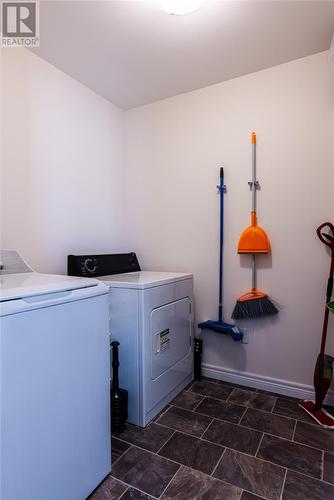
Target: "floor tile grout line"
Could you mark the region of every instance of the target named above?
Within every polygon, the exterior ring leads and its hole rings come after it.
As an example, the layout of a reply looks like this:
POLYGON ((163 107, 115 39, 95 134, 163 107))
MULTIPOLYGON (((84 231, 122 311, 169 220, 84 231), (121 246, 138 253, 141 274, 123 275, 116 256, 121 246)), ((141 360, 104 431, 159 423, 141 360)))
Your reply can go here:
POLYGON ((200 402, 197 404, 196 405, 192 410, 193 413, 196 413, 196 410, 201 403, 206 399, 206 396, 203 396, 200 402))
POLYGON ((245 409, 239 420, 237 425, 241 425, 241 422, 247 412, 249 408, 247 407, 245 407, 245 409))
MULTIPOLYGON (((112 461, 112 466, 122 457, 127 450, 125 450, 116 460, 112 461)), ((128 444, 130 443, 125 443, 128 444)))
MULTIPOLYGON (((333 484, 323 480, 323 472, 324 454, 324 450, 304 443, 299 443, 294 441, 295 437, 296 429, 299 422, 307 424, 315 427, 315 424, 307 422, 298 418, 294 418, 290 416, 284 415, 277 413, 273 413, 273 409, 275 408, 275 404, 271 411, 263 410, 259 408, 254 408, 241 405, 237 405, 242 408, 243 406, 244 410, 243 414, 240 418, 239 423, 233 425, 240 425, 240 427, 247 427, 240 424, 241 421, 244 416, 249 408, 260 411, 264 413, 270 414, 272 413, 284 419, 294 420, 294 428, 293 435, 290 439, 279 436, 261 431, 262 435, 260 443, 257 451, 255 455, 256 459, 265 462, 270 463, 277 467, 285 469, 285 479, 287 475, 287 470, 291 471, 314 480, 328 485, 333 487, 333 484), (273 462, 269 460, 264 460, 257 457, 258 452, 262 441, 264 437, 264 434, 268 434, 280 439, 292 442, 299 445, 309 447, 309 448, 321 451, 322 463, 321 477, 319 478, 312 475, 288 468, 273 462)), ((121 441, 128 443, 130 445, 129 449, 124 452, 115 460, 114 464, 133 447, 139 448, 149 453, 155 454, 157 455, 165 444, 168 442, 177 431, 177 430, 156 421, 155 423, 163 427, 168 428, 173 431, 173 433, 162 446, 157 452, 150 452, 150 451, 133 444, 121 438, 117 437, 121 441)), ((204 401, 206 397, 220 401, 225 401, 229 404, 232 404, 228 400, 231 395, 233 391, 233 389, 230 394, 226 400, 222 400, 218 398, 214 398, 201 394, 202 399, 195 407, 191 412, 200 413, 195 411, 202 402, 204 401)), ((215 419, 211 417, 211 421, 200 437, 194 435, 194 437, 198 439, 202 439, 204 434, 215 419)), ((223 447, 225 448, 223 452, 214 469, 214 471, 217 467, 226 450, 229 447, 223 447)), ((178 465, 178 471, 180 468, 180 466, 185 465, 170 459, 166 459, 178 465)), ((241 452, 237 450, 230 450, 243 454, 247 456, 254 456, 247 453, 241 452)), ((166 408, 164 412, 160 415, 158 420, 167 412, 169 408, 166 408)), ((186 432, 178 431, 186 435, 193 435, 186 432)), ((199 470, 192 467, 186 466, 193 470, 199 470)), ((128 490, 128 486, 135 488, 131 485, 125 484, 128 490)), ((255 431, 260 432, 256 429, 249 428, 255 431)), ((202 440, 210 442, 209 440, 204 439, 202 440)), ((283 493, 284 484, 282 487, 282 491, 283 493)), ((222 419, 217 418, 218 421, 222 419)), ((175 477, 176 471, 173 477, 175 477)), ((185 409, 187 411, 191 411, 186 409, 185 409)), ((224 445, 219 445, 222 447, 224 445)), ((205 474, 202 470, 201 472, 205 474)), ((122 495, 125 493, 124 491, 122 495)), ((233 423, 234 422, 228 422, 233 423)), ((331 451, 328 452, 331 453, 331 451)), ((214 478, 219 479, 220 478, 214 478)))
POLYGON ((177 474, 180 470, 182 466, 182 464, 181 464, 174 474, 170 481, 169 481, 167 485, 162 492, 158 498, 162 498, 162 497, 166 491, 177 474))
POLYGON ((159 453, 161 450, 170 440, 175 434, 177 432, 175 429, 174 431, 171 435, 164 443, 155 453, 158 455, 159 455, 159 453))
MULTIPOLYGON (((321 481, 318 477, 317 479, 316 477, 309 474, 304 473, 276 463, 266 459, 241 451, 225 446, 226 450, 230 450, 230 451, 244 455, 247 457, 255 458, 260 461, 263 462, 268 463, 277 467, 281 469, 287 469, 291 471, 292 472, 297 473, 309 478, 321 481)), ((322 481, 333 486, 334 486, 333 483, 329 483, 326 481, 322 481)), ((222 445, 217 445, 220 446, 224 446, 222 445)))
MULTIPOLYGON (((219 460, 217 466, 221 460, 227 449, 233 452, 239 453, 248 457, 256 458, 258 460, 262 462, 268 463, 277 467, 281 469, 285 469, 294 473, 296 473, 311 479, 322 482, 331 486, 333 486, 333 484, 318 478, 309 474, 304 473, 278 464, 269 460, 264 459, 232 448, 225 446, 225 450, 219 460)), ((179 466, 184 466, 196 471, 200 470, 193 467, 187 466, 175 460, 169 458, 163 457, 155 452, 152 452, 141 447, 136 445, 131 445, 128 450, 125 451, 122 456, 126 453, 132 448, 138 448, 149 453, 153 455, 157 455, 159 458, 163 458, 179 466)), ((130 487, 137 488, 119 479, 115 476, 110 476, 130 487)), ((224 482, 226 482, 236 487, 240 487, 224 479, 224 480, 217 477, 214 478, 224 482)), ((202 471, 199 471, 202 473, 210 476, 212 476, 202 471)), ((142 490, 138 490, 146 494, 150 495, 142 490)), ((184 434, 189 435, 180 431, 178 431, 184 434)), ((222 445, 216 445, 222 447, 222 445)))
POLYGON ((117 458, 118 459, 114 461, 116 462, 112 462, 111 466, 112 464, 112 466, 122 457, 130 450, 133 445, 132 444, 125 441, 121 441, 124 442, 125 442, 125 443, 130 445, 122 454, 121 456, 117 458))
MULTIPOLYGON (((251 404, 258 394, 259 395, 261 396, 261 393, 259 393, 255 391, 248 391, 250 393, 248 401, 248 404, 245 403, 245 404, 241 406, 245 406, 255 409, 257 409, 251 404)), ((272 396, 268 394, 262 394, 262 396, 267 399, 270 398, 273 400, 272 404, 272 408, 269 410, 265 410, 263 411, 268 411, 268 413, 272 413, 272 411, 276 404, 278 398, 274 396, 272 396)), ((229 397, 231 396, 235 389, 237 392, 238 388, 234 388, 232 392, 229 397)), ((243 390, 246 392, 247 392, 247 389, 240 389, 243 390)), ((240 405, 242 404, 240 403, 239 403, 240 405)))
MULTIPOLYGON (((254 495, 256 494, 231 482, 227 479, 222 479, 216 476, 209 475, 206 473, 202 472, 202 474, 203 474, 213 478, 212 479, 216 480, 224 484, 227 484, 232 486, 241 490, 241 494, 242 496, 242 492, 245 491, 254 495)), ((256 496, 258 496, 262 499, 265 500, 269 500, 259 495, 256 496)), ((222 455, 218 462, 217 466, 218 466, 220 461, 221 461, 223 456, 224 455, 222 455)), ((226 448, 224 452, 223 454, 225 453, 225 451, 229 449, 230 448, 226 448)), ((197 470, 195 469, 194 469, 190 467, 193 470, 197 470)))
MULTIPOLYGON (((315 481, 318 481, 327 485, 334 487, 334 484, 329 482, 325 480, 321 480, 321 479, 311 475, 298 471, 295 470, 288 467, 279 466, 282 468, 286 468, 289 473, 290 470, 290 472, 301 475, 315 481)), ((274 463, 272 462, 268 462, 272 464, 274 463)), ((273 465, 278 465, 276 464, 275 464, 273 465)))
MULTIPOLYGON (((250 490, 245 490, 241 487, 231 482, 230 480, 226 479, 221 479, 215 476, 215 477, 212 478, 215 479, 219 481, 232 486, 241 490, 241 497, 244 490, 245 491, 246 491, 253 494, 253 495, 257 495, 256 494, 249 491, 250 490)), ((268 499, 263 499, 266 500, 268 499)), ((260 498, 262 498, 261 496, 260 498)))
POLYGON ((256 452, 254 456, 257 458, 257 455, 259 451, 261 445, 264 438, 264 435, 266 434, 263 433, 259 442, 256 452))
POLYGON ((275 401, 276 402, 274 402, 272 407, 269 413, 273 414, 273 411, 276 405, 278 399, 276 396, 275 401))
MULTIPOLYGON (((279 436, 261 431, 262 435, 257 452, 256 451, 255 458, 258 460, 269 463, 275 466, 285 470, 284 480, 282 486, 282 495, 284 490, 286 478, 289 470, 295 473, 315 481, 319 481, 330 486, 334 484, 323 480, 324 458, 325 451, 322 449, 303 443, 299 443, 294 440, 297 426, 299 422, 307 424, 316 428, 315 424, 289 416, 277 413, 273 413, 274 405, 271 412, 257 408, 254 408, 241 405, 237 405, 240 407, 242 406, 245 410, 240 418, 239 423, 233 425, 240 425, 240 427, 248 427, 239 424, 245 415, 248 409, 252 409, 260 411, 269 414, 273 414, 286 419, 294 420, 294 429, 292 437, 290 439, 279 436), (257 455, 263 439, 265 434, 271 435, 279 439, 289 441, 299 445, 308 447, 315 450, 319 450, 321 453, 321 478, 309 474, 285 467, 269 460, 260 459, 257 455)), ((160 457, 162 456, 158 454, 162 448, 172 437, 177 432, 181 433, 188 436, 190 435, 198 439, 201 439, 210 443, 210 440, 202 439, 204 434, 207 430, 214 420, 222 420, 218 418, 216 419, 212 417, 205 415, 211 418, 211 421, 200 437, 189 434, 186 432, 180 431, 160 423, 154 422, 162 427, 168 428, 174 432, 161 447, 156 452, 152 452, 146 449, 139 446, 133 444, 121 438, 117 437, 121 441, 125 442, 130 445, 128 449, 124 452, 115 460, 114 464, 133 447, 139 448, 146 452, 154 454, 160 457)), ((198 469, 188 466, 167 458, 168 461, 173 462, 179 467, 161 495, 162 496, 172 481, 179 470, 181 466, 188 467, 192 470, 198 471, 198 469)), ((210 476, 214 477, 213 476, 214 471, 217 469, 218 465, 225 453, 226 449, 230 449, 235 452, 248 456, 254 456, 247 453, 236 450, 230 448, 225 446, 221 456, 216 465, 213 471, 210 476)), ((211 396, 201 395, 202 399, 195 407, 191 412, 200 413, 195 411, 200 404, 204 401, 206 397, 220 401, 228 401, 217 398, 212 398, 211 396)), ((141 492, 141 490, 133 486, 123 482, 126 486, 126 490, 122 493, 121 497, 128 491, 129 487, 136 489, 141 492)), ((166 408, 163 412, 159 417, 159 419, 167 412, 169 408, 166 408)), ((213 478, 223 482, 228 483, 228 481, 221 480, 218 478, 213 478)), ((240 488, 236 484, 230 483, 235 487, 240 488)), ((241 488, 241 493, 242 495, 242 491, 248 491, 241 488)), ((260 432, 256 429, 249 428, 255 431, 260 432)), ((201 473, 208 475, 208 474, 201 471, 201 473)), ((227 399, 229 398, 233 391, 233 389, 231 393, 227 399)), ((191 411, 184 408, 183 409, 187 411, 191 411)), ((116 480, 121 481, 115 477, 116 480)), ((228 404, 232 404, 229 401, 228 404)), ((232 424, 234 422, 228 422, 232 424)), ((224 445, 218 445, 222 447, 224 445)), ((329 453, 333 453, 330 450, 329 453)), ((148 493, 142 492, 146 494, 148 493)))
POLYGON ((152 423, 156 423, 156 421, 162 417, 169 409, 172 404, 170 403, 164 408, 154 417, 156 420, 153 419, 148 425, 150 425, 152 423))
POLYGON ((282 484, 280 496, 280 500, 282 500, 283 496, 283 493, 284 489, 287 476, 288 470, 287 468, 286 468, 282 484))
MULTIPOLYGON (((160 420, 165 414, 166 413, 173 408, 176 408, 188 413, 192 415, 192 416, 196 415, 204 417, 211 419, 216 418, 209 415, 200 413, 201 412, 195 412, 194 410, 190 410, 186 408, 174 405, 171 405, 165 413, 159 417, 159 419, 154 422, 155 423, 157 423, 161 425, 166 425, 164 424, 160 424, 160 420)), ((203 398, 204 401, 205 397, 205 395, 203 398)), ((202 401, 199 403, 200 404, 202 401)))
MULTIPOLYGON (((232 407, 243 410, 249 408, 239 404, 229 402, 229 401, 216 398, 212 398, 211 396, 205 396, 205 399, 211 399, 219 403, 225 403, 227 406, 232 407)), ((200 413, 198 411, 194 410, 192 410, 196 413, 200 413)), ((261 409, 260 411, 262 411, 261 409)))
MULTIPOLYGON (((269 432, 248 427, 242 424, 237 424, 227 421, 224 420, 223 422, 225 422, 229 423, 233 425, 239 426, 245 429, 247 429, 255 432, 262 433, 269 436, 286 441, 288 441, 292 443, 300 446, 304 446, 308 448, 310 448, 317 451, 328 451, 322 448, 318 448, 314 446, 299 442, 300 441, 294 441, 291 439, 274 434, 269 432)), ((215 421, 216 420, 223 421, 222 420, 215 417, 213 417, 215 421)))
POLYGON ((232 422, 231 420, 227 420, 217 416, 213 416, 208 414, 209 413, 203 413, 198 411, 194 412, 194 413, 198 415, 207 417, 209 418, 218 420, 230 423, 237 425, 239 424, 236 422, 232 422))
MULTIPOLYGON (((169 458, 167 458, 161 455, 159 455, 155 452, 148 450, 137 445, 133 445, 130 447, 135 448, 137 448, 152 455, 154 455, 161 459, 166 460, 175 464, 179 466, 183 465, 185 465, 181 463, 176 461, 176 460, 169 458)), ((112 471, 111 473, 110 476, 120 481, 122 481, 116 477, 112 475, 112 471)), ((138 489, 138 488, 131 485, 130 486, 138 489)), ((199 469, 195 469, 193 470, 197 470, 199 469)), ((129 483, 124 483, 127 484, 129 483)))
MULTIPOLYGON (((142 446, 135 444, 131 444, 131 445, 129 448, 122 456, 131 448, 137 448, 141 450, 150 454, 158 456, 158 457, 172 462, 178 465, 182 465, 181 463, 176 461, 176 460, 164 457, 162 455, 158 455, 158 453, 154 451, 152 451, 142 447, 142 446)), ((115 478, 117 479, 116 476, 115 478)), ((130 444, 129 442, 128 444, 130 444)), ((121 456, 120 458, 122 458, 121 456)))
MULTIPOLYGON (((310 448, 314 450, 322 452, 322 451, 327 452, 329 451, 323 448, 318 448, 314 446, 304 443, 303 443, 299 441, 290 441, 294 444, 301 446, 306 446, 304 447, 310 448)), ((334 452, 328 452, 333 454, 334 452)), ((282 439, 284 439, 283 437, 282 439)))
MULTIPOLYGON (((294 397, 283 394, 275 393, 270 391, 266 391, 255 387, 250 387, 246 385, 234 384, 230 382, 223 380, 216 379, 207 377, 203 377, 201 380, 211 383, 215 385, 224 385, 227 387, 232 388, 232 390, 237 389, 245 390, 251 392, 255 392, 259 394, 263 394, 265 396, 273 397, 277 399, 284 399, 291 402, 297 402, 301 400, 301 398, 294 397)), ((198 381, 194 380, 190 385, 186 391, 193 392, 188 390, 198 381)), ((311 423, 310 421, 305 423, 311 423)), ((286 417, 289 418, 294 418, 292 417, 286 417)))
POLYGON ((178 429, 176 429, 165 424, 159 423, 161 422, 156 422, 159 426, 170 429, 171 430, 179 432, 188 436, 189 436, 200 439, 198 435, 192 434, 188 432, 182 431, 178 429))
POLYGON ((199 439, 203 439, 202 438, 206 432, 213 422, 214 420, 215 419, 211 417, 211 420, 203 432, 199 438, 199 439))
MULTIPOLYGON (((284 465, 279 464, 267 459, 263 459, 263 458, 256 456, 257 457, 252 456, 255 458, 259 460, 261 460, 275 466, 279 467, 283 469, 287 469, 292 472, 295 473, 300 474, 311 479, 317 480, 323 482, 320 478, 304 472, 298 471, 300 470, 293 469, 284 465)), ((333 483, 328 483, 331 484, 332 484, 333 487, 333 483)), ((238 451, 236 450, 231 450, 234 451, 238 451)), ((243 452, 238 452, 241 453, 243 452)))
POLYGON ((119 496, 117 500, 121 500, 121 499, 129 489, 129 487, 127 487, 124 492, 119 496))
POLYGON ((215 477, 213 475, 215 472, 225 453, 227 448, 225 447, 223 451, 214 468, 213 469, 213 470, 210 475, 211 477, 215 477))
MULTIPOLYGON (((158 455, 158 456, 170 461, 180 466, 174 475, 175 476, 181 467, 185 467, 205 475, 219 481, 223 483, 227 483, 242 490, 244 490, 235 484, 229 482, 224 479, 221 479, 217 477, 213 477, 212 475, 214 471, 210 474, 207 473, 195 468, 188 465, 183 464, 175 460, 158 455)), ((218 444, 205 439, 199 438, 196 436, 191 435, 191 436, 201 440, 220 447, 224 449, 221 456, 218 461, 214 469, 215 471, 219 463, 222 459, 224 454, 225 454, 226 450, 230 450, 230 451, 239 453, 246 456, 256 458, 252 455, 218 444)), ((178 432, 187 436, 190 435, 182 431, 176 430, 174 433, 178 432)), ((268 461, 257 457, 258 461, 271 463, 268 461)), ((144 451, 148 451, 136 445, 130 445, 136 448, 136 446, 144 451)), ((273 463, 271 464, 275 466, 281 468, 285 468, 273 463)), ((149 453, 157 455, 158 452, 149 452, 149 453)), ((159 498, 163 495, 163 491, 159 498)))
POLYGON ((227 403, 229 400, 229 399, 235 390, 235 388, 233 387, 230 393, 226 399, 227 403))
MULTIPOLYGON (((182 463, 170 458, 167 458, 157 454, 156 452, 152 452, 141 447, 136 445, 132 445, 131 448, 137 448, 145 452, 145 451, 153 455, 155 455, 161 458, 171 462, 179 466, 178 470, 176 472, 173 477, 174 477, 177 472, 179 471, 180 467, 185 467, 205 475, 209 477, 211 477, 211 475, 201 470, 182 463)), ((150 494, 122 480, 111 474, 110 475, 111 477, 124 484, 132 488, 137 489, 143 493, 147 494, 145 495, 150 495, 150 494)), ((220 447, 221 448, 225 448, 218 462, 219 463, 222 457, 226 450, 226 449, 230 449, 232 451, 237 451, 226 447, 224 447, 220 445, 215 445, 220 447)), ((215 477, 214 479, 218 480, 223 483, 228 482, 228 481, 215 477)), ((228 483, 230 484, 235 487, 241 488, 240 487, 232 483, 228 483)), ((244 454, 242 455, 250 456, 245 453, 241 452, 238 452, 244 454)), ((261 460, 261 461, 266 462, 265 460, 261 460)), ((181 433, 183 432, 181 431, 177 431, 181 433)), ((208 441, 211 445, 212 443, 208 441)), ((158 497, 159 499, 162 496, 158 497)))
MULTIPOLYGON (((235 424, 231 422, 219 419, 212 417, 212 421, 201 435, 202 436, 198 436, 167 426, 167 425, 156 422, 159 425, 186 435, 187 436, 191 436, 198 439, 214 444, 218 446, 225 447, 237 452, 242 453, 248 456, 255 456, 255 455, 241 451, 236 449, 230 448, 223 444, 216 443, 207 439, 203 437, 208 428, 215 420, 219 422, 223 422, 252 431, 263 434, 261 441, 265 435, 266 435, 292 443, 301 446, 305 446, 314 450, 319 451, 327 451, 321 449, 315 448, 305 444, 301 443, 294 442, 289 439, 262 431, 252 429, 239 424, 235 424)), ((279 466, 284 467, 267 460, 264 460, 279 466)), ((124 441, 131 445, 138 446, 128 442, 124 441)))
POLYGON ((284 419, 295 420, 295 418, 280 414, 276 413, 272 413, 274 412, 271 410, 265 410, 265 409, 248 406, 246 408, 268 414, 268 415, 272 415, 277 416, 284 419))
POLYGON ((242 488, 242 492, 245 491, 246 493, 250 493, 250 494, 258 496, 261 500, 271 500, 267 497, 263 497, 265 496, 260 495, 257 493, 251 492, 251 491, 244 488, 242 488))
POLYGON ((310 420, 302 420, 302 419, 295 416, 289 416, 279 412, 276 409, 275 413, 274 411, 270 412, 274 415, 277 415, 282 417, 289 418, 295 420, 296 420, 299 422, 314 426, 314 427, 318 428, 317 424, 313 421, 311 421, 311 417, 310 416, 310 420))
MULTIPOLYGON (((230 395, 230 393, 227 397, 227 398, 221 398, 206 394, 201 393, 201 392, 188 391, 186 392, 191 392, 191 394, 195 394, 200 396, 210 398, 219 401, 227 402, 228 399, 230 395)), ((234 404, 237 406, 244 406, 237 403, 234 404)), ((170 404, 172 404, 171 402, 170 404)), ((230 404, 232 404, 231 402, 230 404)))
MULTIPOLYGON (((292 441, 291 439, 276 435, 271 433, 250 428, 243 425, 216 418, 217 417, 207 417, 212 419, 200 436, 185 432, 166 425, 159 422, 154 422, 155 424, 174 431, 174 434, 176 431, 189 436, 199 439, 201 439, 210 443, 218 445, 222 447, 227 447, 223 444, 219 444, 204 438, 203 437, 205 433, 208 429, 211 424, 215 421, 222 422, 254 432, 258 433, 262 433, 261 441, 263 440, 264 434, 284 441, 290 442, 298 446, 304 446, 320 452, 324 451, 326 452, 328 451, 320 448, 316 448, 313 446, 295 441, 292 441)), ((136 446, 146 451, 153 453, 155 453, 129 441, 127 441, 123 438, 117 436, 117 440, 118 439, 132 446, 136 446)), ((251 456, 256 456, 248 453, 244 454, 251 456)), ((234 451, 239 451, 238 449, 234 451)))
MULTIPOLYGON (((213 476, 214 473, 219 463, 222 459, 225 452, 227 448, 225 448, 212 473, 210 474, 207 473, 186 465, 182 464, 180 464, 180 468, 178 469, 170 482, 167 486, 166 488, 160 496, 159 499, 162 498, 163 495, 174 478, 176 474, 180 471, 181 467, 184 467, 189 469, 200 473, 221 483, 230 485, 241 490, 241 494, 240 499, 244 490, 245 491, 251 493, 250 491, 240 487, 233 483, 232 483, 225 479, 221 479, 218 477, 213 476)), ((262 495, 258 495, 260 499, 267 500, 266 498, 261 496, 262 495)))
MULTIPOLYGON (((261 430, 248 427, 240 423, 236 423, 226 420, 221 419, 217 417, 210 417, 215 421, 221 422, 225 423, 251 431, 257 433, 261 434, 262 433, 266 435, 271 436, 275 438, 284 440, 285 441, 293 442, 291 439, 280 436, 279 435, 270 433, 266 431, 261 430)), ((316 450, 323 451, 320 449, 318 449, 308 445, 301 443, 295 443, 293 444, 298 444, 300 445, 309 447, 316 450)), ((200 439, 202 439, 203 433, 201 437, 200 439)), ((222 445, 220 446, 224 446, 226 445, 222 445)), ((246 410, 248 409, 247 407, 246 410)))
MULTIPOLYGON (((190 392, 193 394, 201 395, 201 396, 213 399, 218 401, 227 402, 227 403, 232 405, 237 406, 244 408, 248 408, 266 413, 276 415, 283 418, 292 420, 296 420, 296 419, 301 422, 309 423, 311 425, 316 425, 312 423, 314 422, 310 422, 298 419, 298 418, 282 414, 274 411, 277 400, 280 397, 275 397, 276 400, 271 409, 272 410, 267 410, 260 408, 253 407, 248 405, 243 405, 245 404, 231 402, 229 399, 232 394, 234 389, 232 391, 227 398, 224 399, 201 393, 188 390, 185 392, 190 392)), ((270 395, 267 396, 271 397, 270 395)), ((176 406, 178 405, 173 405, 176 406)))
MULTIPOLYGON (((245 414, 248 410, 252 410, 259 411, 270 416, 272 414, 266 410, 262 410, 262 409, 245 406, 234 404, 228 402, 229 405, 244 409, 243 415, 240 417, 239 422, 232 422, 231 420, 227 420, 216 416, 209 415, 209 414, 196 411, 197 406, 194 410, 189 410, 175 405, 171 405, 191 413, 195 413, 208 418, 212 418, 218 420, 230 423, 235 425, 239 425, 245 428, 253 430, 259 432, 266 432, 250 427, 246 426, 240 423, 245 414)), ((276 416, 288 420, 295 420, 294 418, 273 414, 276 416)), ((158 423, 163 426, 165 424, 160 424, 159 420, 164 415, 161 415, 158 420, 153 423, 158 423)), ((226 402, 226 400, 220 400, 216 398, 211 398, 222 402, 226 402)), ((277 437, 281 437, 281 436, 274 434, 270 434, 277 437)), ((292 440, 292 439, 282 437, 282 439, 287 439, 292 440)), ((209 396, 204 396, 204 398, 210 398, 209 396)), ((202 400, 201 402, 198 404, 201 404, 202 400)))
POLYGON ((273 415, 284 419, 295 420, 295 417, 290 417, 282 414, 276 413, 271 410, 265 410, 261 408, 257 408, 249 406, 245 407, 248 408, 252 410, 259 411, 263 413, 265 413, 269 415, 273 415))
MULTIPOLYGON (((135 489, 146 495, 150 496, 153 498, 157 499, 159 497, 155 497, 155 496, 148 493, 143 490, 142 490, 136 486, 131 485, 131 484, 126 482, 123 480, 119 479, 114 476, 108 476, 110 477, 113 479, 114 479, 122 484, 128 488, 123 492, 121 496, 123 496, 128 489, 131 488, 135 489)), ((120 496, 119 498, 121 498, 120 496)))
POLYGON ((297 425, 297 420, 295 420, 295 423, 292 437, 292 441, 295 442, 295 436, 297 425))
POLYGON ((321 467, 321 479, 323 482, 324 474, 324 457, 325 453, 326 452, 322 451, 321 467))
POLYGON ((272 409, 271 407, 270 413, 273 414, 273 411, 277 403, 278 398, 277 397, 275 402, 275 404, 274 402, 272 409))

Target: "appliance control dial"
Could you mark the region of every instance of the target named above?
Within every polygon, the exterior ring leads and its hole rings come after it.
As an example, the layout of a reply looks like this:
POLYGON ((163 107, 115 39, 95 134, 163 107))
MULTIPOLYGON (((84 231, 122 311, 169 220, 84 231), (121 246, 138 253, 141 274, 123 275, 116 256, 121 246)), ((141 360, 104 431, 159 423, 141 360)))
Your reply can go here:
POLYGON ((96 259, 89 258, 85 260, 84 265, 85 269, 90 273, 94 273, 95 272, 97 268, 96 263, 96 259))

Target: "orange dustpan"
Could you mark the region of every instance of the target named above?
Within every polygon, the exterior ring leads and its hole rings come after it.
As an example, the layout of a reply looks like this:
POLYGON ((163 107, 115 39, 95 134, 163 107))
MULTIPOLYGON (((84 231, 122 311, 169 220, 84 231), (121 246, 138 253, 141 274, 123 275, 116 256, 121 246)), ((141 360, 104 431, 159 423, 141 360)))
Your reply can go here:
POLYGON ((270 244, 269 239, 265 231, 261 227, 257 226, 256 205, 256 191, 258 184, 256 177, 256 135, 254 131, 252 134, 252 180, 250 184, 252 192, 252 201, 251 224, 243 232, 240 237, 238 245, 238 254, 266 254, 270 252, 270 244))

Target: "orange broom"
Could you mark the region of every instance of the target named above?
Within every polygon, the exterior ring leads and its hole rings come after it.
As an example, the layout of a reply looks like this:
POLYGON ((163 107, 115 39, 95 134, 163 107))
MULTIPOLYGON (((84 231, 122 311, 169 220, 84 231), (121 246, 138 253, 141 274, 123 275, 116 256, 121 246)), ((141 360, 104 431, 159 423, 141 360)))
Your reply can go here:
POLYGON ((269 239, 265 231, 257 225, 256 204, 256 191, 259 185, 256 176, 256 135, 254 131, 251 136, 252 148, 252 179, 249 183, 252 193, 251 225, 245 229, 241 235, 238 246, 238 254, 252 254, 252 289, 238 299, 232 315, 232 319, 249 319, 263 316, 272 315, 278 313, 278 309, 271 301, 266 293, 257 290, 256 285, 256 254, 268 254, 270 251, 270 244, 269 239))

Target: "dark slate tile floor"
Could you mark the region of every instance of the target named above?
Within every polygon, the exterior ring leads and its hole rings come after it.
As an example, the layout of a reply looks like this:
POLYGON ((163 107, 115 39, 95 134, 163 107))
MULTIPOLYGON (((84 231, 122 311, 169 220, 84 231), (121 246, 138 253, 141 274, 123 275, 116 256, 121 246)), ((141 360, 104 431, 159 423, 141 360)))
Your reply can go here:
POLYGON ((204 379, 199 382, 195 382, 179 395, 144 429, 128 424, 123 431, 115 433, 113 437, 113 466, 111 475, 90 495, 89 500, 173 500, 328 500, 334 498, 334 432, 326 431, 317 426, 311 418, 298 407, 298 401, 292 398, 211 379, 204 379))

